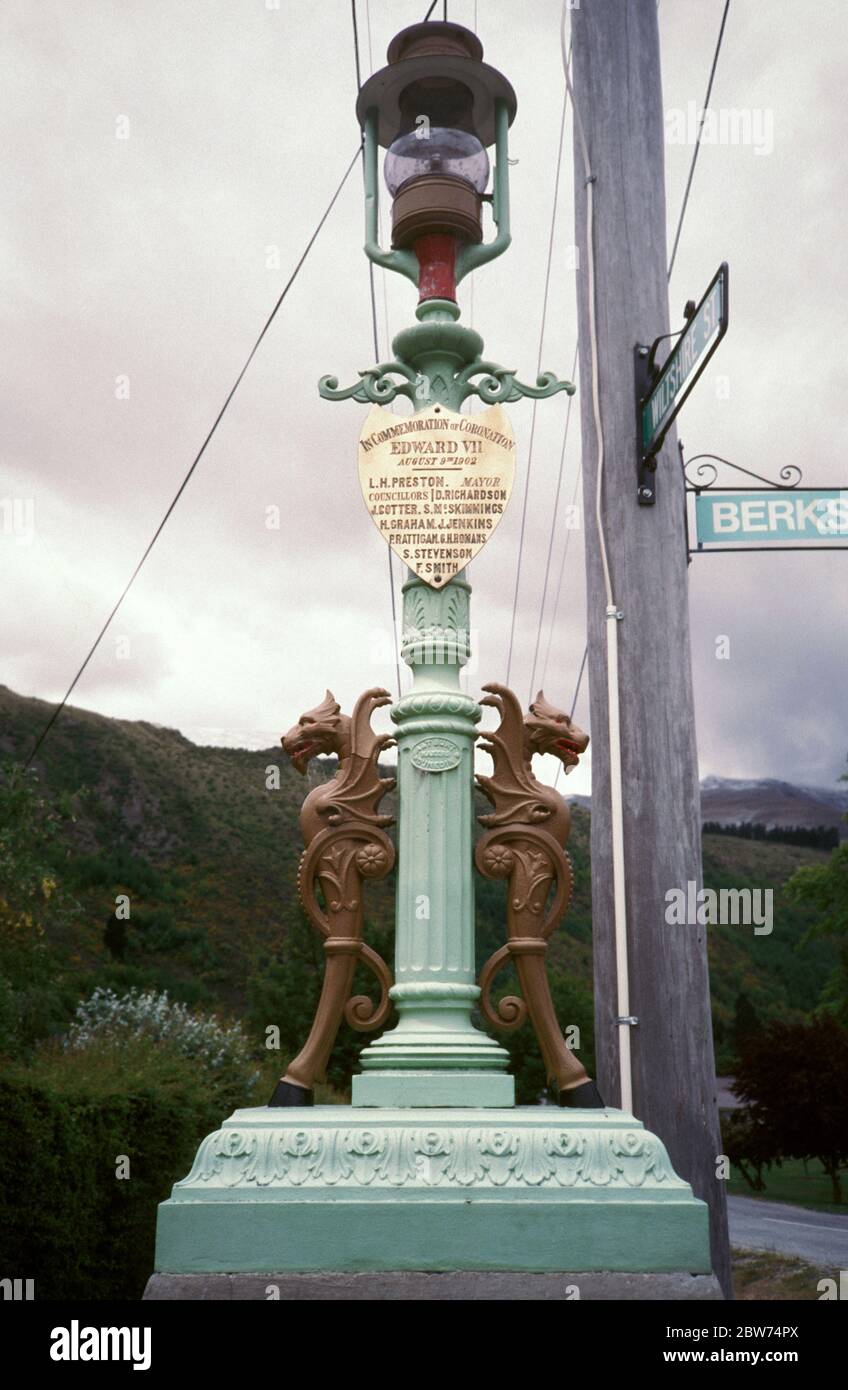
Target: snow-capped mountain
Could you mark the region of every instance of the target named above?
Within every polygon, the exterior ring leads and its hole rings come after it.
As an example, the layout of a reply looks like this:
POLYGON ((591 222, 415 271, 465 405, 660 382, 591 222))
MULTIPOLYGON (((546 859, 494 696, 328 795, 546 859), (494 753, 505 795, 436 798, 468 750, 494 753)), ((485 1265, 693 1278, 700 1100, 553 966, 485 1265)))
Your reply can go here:
POLYGON ((776 779, 749 780, 710 776, 701 781, 701 803, 703 819, 726 823, 751 821, 771 826, 836 826, 842 838, 848 838, 848 825, 844 820, 848 807, 848 784, 844 787, 818 787, 797 785, 776 779))
MULTIPOLYGON (((848 826, 844 818, 848 810, 848 786, 824 787, 797 785, 777 779, 742 779, 708 776, 701 781, 701 807, 703 820, 724 824, 750 822, 771 826, 836 827, 843 839, 848 838, 848 826)), ((569 799, 582 808, 591 809, 591 797, 576 796, 569 799)))

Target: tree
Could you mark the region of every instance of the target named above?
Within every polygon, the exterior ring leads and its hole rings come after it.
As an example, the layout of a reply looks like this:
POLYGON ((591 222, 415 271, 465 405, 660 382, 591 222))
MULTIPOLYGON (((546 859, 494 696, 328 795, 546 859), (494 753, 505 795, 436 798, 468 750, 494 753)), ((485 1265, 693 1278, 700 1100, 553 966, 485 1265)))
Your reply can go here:
MULTIPOLYGON (((817 910, 819 919, 808 935, 828 936, 836 940, 838 948, 838 961, 824 992, 822 1003, 835 1014, 842 1023, 848 1026, 848 840, 833 851, 826 864, 803 866, 791 876, 785 886, 786 895, 796 902, 809 904, 817 910)), ((848 781, 848 774, 843 774, 841 781, 848 781)), ((848 822, 848 814, 843 818, 848 822)))
POLYGON ((772 1164, 780 1165, 780 1157, 774 1138, 762 1121, 754 1120, 748 1110, 741 1109, 722 1116, 722 1133, 724 1150, 728 1158, 737 1167, 752 1190, 759 1192, 766 1190, 762 1168, 771 1168, 772 1164))
POLYGON ((67 853, 61 838, 62 821, 71 818, 69 805, 60 812, 42 794, 36 774, 10 763, 0 771, 0 1049, 14 1053, 66 1023, 73 993, 65 987, 54 946, 64 942, 80 909, 63 883, 62 866, 67 853))
POLYGON ((126 922, 118 917, 113 912, 107 920, 103 935, 104 943, 112 956, 119 961, 123 961, 126 955, 127 939, 126 922))
POLYGON ((825 1013, 809 1022, 797 1024, 775 1020, 746 1040, 737 1065, 735 1092, 748 1103, 752 1125, 762 1127, 763 1136, 757 1136, 758 1152, 771 1152, 774 1158, 817 1158, 832 1181, 834 1203, 842 1202, 840 1172, 848 1163, 848 1031, 832 1015, 825 1013))
POLYGON ((757 1032, 760 1026, 759 1018, 756 1010, 749 997, 744 991, 740 991, 736 998, 734 1017, 732 1028, 732 1040, 734 1049, 737 1054, 741 1053, 750 1037, 757 1032))

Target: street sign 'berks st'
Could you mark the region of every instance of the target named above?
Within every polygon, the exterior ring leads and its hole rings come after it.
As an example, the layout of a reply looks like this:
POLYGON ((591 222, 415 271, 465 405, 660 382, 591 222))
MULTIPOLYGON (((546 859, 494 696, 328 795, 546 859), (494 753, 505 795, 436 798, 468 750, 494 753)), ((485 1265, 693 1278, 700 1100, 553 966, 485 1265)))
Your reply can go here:
POLYGON ((754 546, 758 550, 776 548, 803 549, 845 549, 848 545, 848 490, 837 488, 815 488, 811 489, 784 489, 761 492, 745 489, 730 489, 725 492, 700 491, 695 497, 695 514, 698 551, 705 547, 754 546))
POLYGON ((727 329, 729 301, 729 267, 723 262, 700 302, 691 314, 677 344, 660 370, 653 372, 653 358, 656 342, 650 352, 642 346, 637 348, 636 364, 639 492, 639 500, 642 505, 652 505, 655 499, 654 472, 656 457, 671 425, 727 329))

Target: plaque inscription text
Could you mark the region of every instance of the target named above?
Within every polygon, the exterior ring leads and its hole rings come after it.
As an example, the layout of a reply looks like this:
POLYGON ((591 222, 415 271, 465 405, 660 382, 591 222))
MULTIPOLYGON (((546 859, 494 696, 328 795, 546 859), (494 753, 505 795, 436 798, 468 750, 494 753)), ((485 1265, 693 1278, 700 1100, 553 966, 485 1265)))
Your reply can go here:
POLYGON ((505 510, 513 485, 515 469, 515 442, 506 414, 499 405, 473 415, 462 415, 438 405, 408 417, 400 417, 374 405, 367 418, 359 442, 359 473, 361 486, 371 517, 398 557, 420 578, 438 590, 463 569, 491 536, 505 510))

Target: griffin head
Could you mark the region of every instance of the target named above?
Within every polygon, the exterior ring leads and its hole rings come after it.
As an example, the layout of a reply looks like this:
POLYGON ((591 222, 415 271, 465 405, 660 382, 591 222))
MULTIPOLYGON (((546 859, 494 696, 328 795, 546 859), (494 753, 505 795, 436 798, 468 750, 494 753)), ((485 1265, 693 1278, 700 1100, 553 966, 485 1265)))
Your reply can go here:
POLYGON ((588 747, 589 737, 573 723, 569 716, 549 703, 540 690, 524 718, 525 748, 528 760, 535 754, 552 754, 561 760, 567 773, 578 763, 579 757, 588 747))
POLYGON ((323 701, 312 710, 302 714, 296 725, 291 728, 281 740, 284 751, 291 759, 296 770, 304 776, 311 758, 319 754, 335 753, 341 755, 350 723, 349 717, 341 714, 339 705, 328 689, 323 701))

